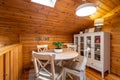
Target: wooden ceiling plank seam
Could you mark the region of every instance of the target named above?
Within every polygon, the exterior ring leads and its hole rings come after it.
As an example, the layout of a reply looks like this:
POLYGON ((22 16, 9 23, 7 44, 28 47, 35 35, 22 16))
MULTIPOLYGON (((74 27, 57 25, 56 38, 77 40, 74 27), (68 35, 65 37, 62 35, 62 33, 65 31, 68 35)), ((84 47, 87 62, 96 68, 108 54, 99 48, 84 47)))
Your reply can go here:
POLYGON ((115 13, 120 11, 120 6, 118 6, 105 15, 104 14, 103 18, 116 14, 115 13))
POLYGON ((120 1, 118 0, 111 0, 111 2, 117 6, 119 6, 120 5, 120 1))
POLYGON ((112 9, 113 9, 117 6, 113 4, 111 0, 110 1, 106 0, 100 0, 102 3, 112 9))

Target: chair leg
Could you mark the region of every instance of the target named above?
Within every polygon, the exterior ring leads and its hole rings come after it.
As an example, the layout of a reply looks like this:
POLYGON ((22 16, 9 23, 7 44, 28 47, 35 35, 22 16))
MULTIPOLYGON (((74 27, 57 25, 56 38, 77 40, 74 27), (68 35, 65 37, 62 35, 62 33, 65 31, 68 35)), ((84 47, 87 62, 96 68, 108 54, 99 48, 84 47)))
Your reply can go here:
POLYGON ((73 76, 72 78, 71 74, 67 73, 67 74, 70 78, 71 79, 73 80, 73 76))
POLYGON ((87 80, 86 76, 86 72, 85 71, 83 72, 84 80, 87 80))
POLYGON ((80 72, 80 80, 86 80, 84 79, 85 75, 84 77, 84 72, 80 72))
POLYGON ((62 75, 62 80, 66 80, 66 73, 64 68, 62 75))

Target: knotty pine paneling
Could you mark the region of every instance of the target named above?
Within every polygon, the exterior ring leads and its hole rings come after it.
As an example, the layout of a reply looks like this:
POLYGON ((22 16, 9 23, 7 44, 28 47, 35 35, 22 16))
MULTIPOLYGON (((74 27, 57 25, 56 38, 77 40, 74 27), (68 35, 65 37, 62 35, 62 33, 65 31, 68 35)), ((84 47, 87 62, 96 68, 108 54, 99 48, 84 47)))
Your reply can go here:
POLYGON ((104 16, 105 22, 104 26, 102 26, 102 31, 109 32, 111 33, 111 73, 113 73, 120 76, 120 14, 119 16, 120 12, 120 6, 116 9, 118 10, 114 10, 109 13, 108 14, 104 16))
POLYGON ((12 44, 19 43, 19 35, 14 33, 9 32, 5 33, 7 32, 5 30, 1 30, 0 28, 0 47, 1 47, 12 44))
POLYGON ((58 33, 67 34, 73 34, 78 32, 81 28, 85 27, 87 27, 82 25, 92 24, 90 18, 88 17, 86 18, 82 17, 80 18, 74 14, 76 13, 74 12, 76 8, 81 2, 79 4, 78 1, 68 0, 67 1, 63 0, 57 0, 57 2, 54 8, 52 8, 31 2, 31 0, 0 0, 0 22, 1 26, 5 27, 7 26, 12 28, 12 29, 16 28, 15 32, 22 33, 29 33, 52 34, 60 34, 58 33), (18 29, 20 30, 17 30, 18 29))
POLYGON ((22 43, 23 47, 23 67, 25 68, 29 68, 32 60, 32 50, 38 51, 37 50, 37 46, 36 48, 37 44, 48 44, 49 47, 47 48, 50 49, 50 50, 55 48, 55 47, 52 43, 52 42, 57 41, 66 42, 64 43, 69 43, 73 42, 73 35, 60 35, 46 34, 21 34, 20 37, 20 43, 22 43), (42 38, 43 39, 39 41, 36 41, 35 37, 37 37, 37 36, 42 38), (45 37, 49 37, 49 40, 47 41, 43 40, 45 37))
MULTIPOLYGON (((12 21, 10 20, 14 18, 9 18, 8 19, 9 13, 6 17, 3 12, 3 15, 1 11, 5 10, 0 7, 0 47, 8 45, 13 44, 19 43, 19 36, 18 31, 19 33, 18 29, 18 25, 17 27, 18 23, 17 25, 13 25, 11 24, 15 22, 12 21), (6 22, 9 21, 11 22, 6 22), (2 17, 1 18, 1 16, 2 16, 2 17), (2 18, 3 17, 5 18, 2 18), (7 18, 7 19, 6 20, 6 18, 7 18)), ((1 3, 0 5, 1 7, 1 3)), ((0 2, 1 2, 1 1, 0 0, 0 2)), ((6 11, 7 11, 7 10, 6 9, 6 11)))

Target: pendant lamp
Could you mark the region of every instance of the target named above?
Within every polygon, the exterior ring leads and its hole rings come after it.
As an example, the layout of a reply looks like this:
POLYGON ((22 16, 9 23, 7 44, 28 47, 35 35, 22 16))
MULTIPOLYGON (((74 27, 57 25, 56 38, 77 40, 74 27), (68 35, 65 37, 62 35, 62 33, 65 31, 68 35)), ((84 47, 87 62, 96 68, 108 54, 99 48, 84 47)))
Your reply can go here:
MULTIPOLYGON (((85 2, 85 3, 77 7, 76 12, 75 12, 77 16, 88 16, 96 12, 96 8, 95 4, 91 3, 87 3, 85 2)), ((87 0, 83 0, 85 1, 86 1, 87 0)))

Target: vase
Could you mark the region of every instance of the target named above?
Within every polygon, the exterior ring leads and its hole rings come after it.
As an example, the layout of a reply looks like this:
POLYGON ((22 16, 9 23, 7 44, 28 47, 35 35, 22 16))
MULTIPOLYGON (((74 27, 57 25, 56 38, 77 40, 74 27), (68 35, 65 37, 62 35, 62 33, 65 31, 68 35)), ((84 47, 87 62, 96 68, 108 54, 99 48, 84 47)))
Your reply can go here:
POLYGON ((54 51, 54 52, 59 53, 63 52, 63 49, 59 49, 55 48, 54 51))

